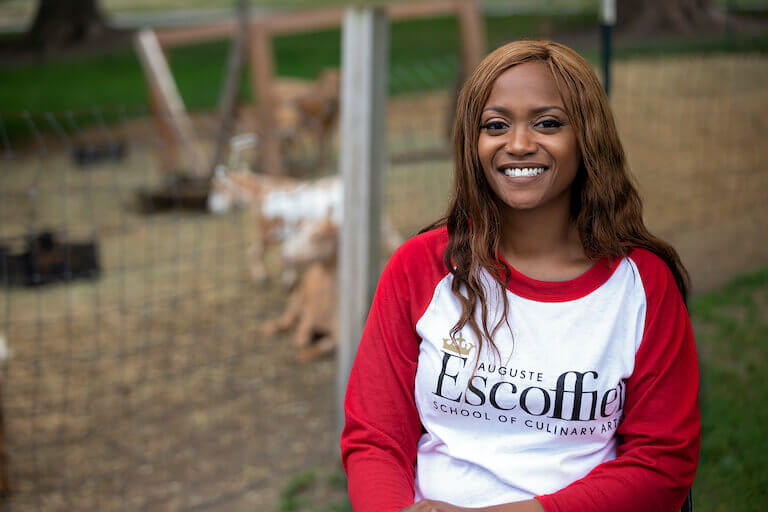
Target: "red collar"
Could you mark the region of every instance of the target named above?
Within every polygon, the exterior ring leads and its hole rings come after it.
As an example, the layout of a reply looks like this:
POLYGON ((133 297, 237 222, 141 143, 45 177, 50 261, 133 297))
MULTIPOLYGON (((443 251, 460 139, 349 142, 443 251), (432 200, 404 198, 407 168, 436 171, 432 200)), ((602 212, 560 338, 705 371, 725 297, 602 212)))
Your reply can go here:
MULTIPOLYGON (((515 269, 499 254, 500 260, 508 265, 511 271, 510 279, 507 285, 507 289, 519 296, 532 300, 547 302, 564 302, 578 299, 589 294, 598 288, 609 279, 618 266, 618 261, 612 261, 606 257, 601 258, 588 270, 576 278, 565 281, 542 281, 530 278, 515 269)), ((502 269, 501 275, 505 274, 502 269)))

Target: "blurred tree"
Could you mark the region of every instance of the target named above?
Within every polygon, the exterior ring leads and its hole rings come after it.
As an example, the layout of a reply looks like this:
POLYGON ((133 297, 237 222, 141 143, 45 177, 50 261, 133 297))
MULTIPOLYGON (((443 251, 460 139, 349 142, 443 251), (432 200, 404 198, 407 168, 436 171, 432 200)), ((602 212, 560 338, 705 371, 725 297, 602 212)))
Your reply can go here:
POLYGON ((44 51, 56 48, 71 46, 83 42, 98 39, 106 34, 108 27, 104 14, 100 6, 100 0, 38 0, 37 8, 34 20, 26 36, 28 46, 44 51))
POLYGON ((647 33, 670 32, 687 35, 708 30, 723 30, 727 21, 727 14, 724 8, 716 4, 711 0, 617 0, 617 28, 626 32, 647 33))

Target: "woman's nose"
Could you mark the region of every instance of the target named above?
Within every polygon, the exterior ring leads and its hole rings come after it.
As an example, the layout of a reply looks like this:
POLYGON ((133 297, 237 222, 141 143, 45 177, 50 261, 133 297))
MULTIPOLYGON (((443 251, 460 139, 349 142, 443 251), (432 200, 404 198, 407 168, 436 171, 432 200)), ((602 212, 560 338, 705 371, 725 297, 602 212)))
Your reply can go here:
POLYGON ((504 149, 507 153, 515 155, 523 155, 535 153, 537 149, 537 145, 531 136, 528 126, 526 125, 513 128, 509 131, 508 138, 505 144, 504 149))

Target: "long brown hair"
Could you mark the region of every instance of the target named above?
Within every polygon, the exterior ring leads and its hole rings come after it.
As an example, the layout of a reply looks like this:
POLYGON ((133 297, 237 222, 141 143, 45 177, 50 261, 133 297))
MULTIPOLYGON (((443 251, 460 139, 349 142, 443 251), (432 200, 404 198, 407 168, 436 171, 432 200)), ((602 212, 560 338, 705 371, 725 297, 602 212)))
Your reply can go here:
POLYGON ((616 259, 623 257, 633 248, 646 248, 661 257, 671 270, 683 298, 687 297, 689 277, 676 252, 671 246, 650 233, 643 222, 641 201, 629 170, 606 94, 591 67, 579 54, 564 45, 544 40, 523 40, 507 44, 490 53, 472 73, 459 94, 453 133, 454 145, 455 179, 452 198, 445 216, 429 227, 446 226, 450 238, 444 254, 445 265, 453 275, 452 291, 462 304, 462 315, 451 331, 452 338, 468 323, 479 341, 478 355, 485 337, 495 351, 493 335, 508 317, 508 298, 503 292, 503 314, 493 327, 489 329, 487 299, 481 276, 483 268, 496 278, 502 287, 511 279, 511 268, 498 257, 502 231, 501 213, 495 196, 484 175, 478 153, 481 115, 496 79, 510 67, 526 62, 540 61, 548 66, 575 131, 582 160, 572 187, 571 216, 577 227, 586 256, 593 259, 605 257, 616 259), (472 314, 480 304, 482 329, 472 314))

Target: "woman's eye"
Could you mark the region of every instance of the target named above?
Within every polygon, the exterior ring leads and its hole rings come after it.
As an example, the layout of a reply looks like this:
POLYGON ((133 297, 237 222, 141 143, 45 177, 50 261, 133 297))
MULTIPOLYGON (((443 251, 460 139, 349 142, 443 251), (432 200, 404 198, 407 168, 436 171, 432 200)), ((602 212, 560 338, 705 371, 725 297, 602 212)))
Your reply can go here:
POLYGON ((481 129, 492 131, 502 131, 507 128, 507 124, 501 121, 491 121, 482 125, 481 124, 481 129))
POLYGON ((546 119, 537 123, 537 127, 538 126, 545 129, 551 129, 558 128, 564 125, 561 121, 554 119, 546 119))

